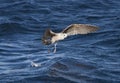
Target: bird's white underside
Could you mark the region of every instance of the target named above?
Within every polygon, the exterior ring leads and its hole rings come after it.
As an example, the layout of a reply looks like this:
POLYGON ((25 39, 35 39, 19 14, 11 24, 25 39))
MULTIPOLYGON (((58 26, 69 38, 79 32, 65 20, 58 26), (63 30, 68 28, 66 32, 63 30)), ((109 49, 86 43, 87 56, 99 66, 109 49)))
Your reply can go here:
POLYGON ((56 43, 54 42, 65 39, 68 35, 64 33, 57 33, 57 35, 53 37, 52 38, 52 43, 56 43))

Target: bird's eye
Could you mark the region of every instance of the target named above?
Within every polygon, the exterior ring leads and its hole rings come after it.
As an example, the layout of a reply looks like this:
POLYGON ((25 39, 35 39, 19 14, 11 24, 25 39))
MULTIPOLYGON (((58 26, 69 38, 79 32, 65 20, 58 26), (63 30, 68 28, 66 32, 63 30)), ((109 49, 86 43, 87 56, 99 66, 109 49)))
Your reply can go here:
POLYGON ((64 34, 64 37, 66 37, 66 34, 64 34))

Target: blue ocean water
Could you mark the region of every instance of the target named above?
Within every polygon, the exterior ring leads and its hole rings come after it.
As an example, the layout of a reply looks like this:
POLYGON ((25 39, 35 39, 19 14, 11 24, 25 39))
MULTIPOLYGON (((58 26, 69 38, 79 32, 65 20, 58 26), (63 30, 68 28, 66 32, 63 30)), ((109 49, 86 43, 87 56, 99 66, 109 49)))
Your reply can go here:
POLYGON ((120 0, 0 0, 0 83, 120 83, 120 0), (58 32, 62 30, 69 25, 74 23, 90 24, 100 26, 100 30, 94 33, 89 34, 85 35, 79 35, 70 37, 64 40, 59 42, 57 46, 57 53, 48 53, 49 46, 47 47, 41 43, 41 38, 46 28, 50 28, 54 31, 58 32), (39 65, 38 67, 31 67, 31 61, 39 65))

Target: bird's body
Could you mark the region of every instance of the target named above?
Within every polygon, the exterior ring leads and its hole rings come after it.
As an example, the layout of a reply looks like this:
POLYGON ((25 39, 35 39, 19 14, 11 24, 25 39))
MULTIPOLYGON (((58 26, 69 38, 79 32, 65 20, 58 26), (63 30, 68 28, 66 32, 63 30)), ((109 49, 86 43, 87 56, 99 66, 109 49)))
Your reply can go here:
POLYGON ((46 30, 43 36, 42 40, 45 45, 53 44, 61 40, 63 40, 69 36, 73 35, 82 34, 86 34, 94 32, 99 29, 98 28, 98 27, 92 25, 84 24, 72 24, 70 25, 61 32, 60 33, 56 33, 52 31, 49 29, 46 30))
POLYGON ((67 34, 63 33, 57 33, 56 35, 52 37, 51 42, 52 43, 54 43, 61 40, 65 39, 67 36, 67 34))

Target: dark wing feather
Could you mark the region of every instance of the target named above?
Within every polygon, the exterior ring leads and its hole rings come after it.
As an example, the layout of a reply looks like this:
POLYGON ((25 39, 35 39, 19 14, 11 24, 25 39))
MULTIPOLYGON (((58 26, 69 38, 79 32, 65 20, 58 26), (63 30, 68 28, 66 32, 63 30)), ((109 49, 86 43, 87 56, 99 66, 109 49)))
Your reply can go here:
POLYGON ((42 38, 42 40, 43 44, 47 45, 51 43, 51 38, 56 35, 56 34, 49 29, 46 29, 46 30, 42 38))
POLYGON ((62 31, 62 32, 67 34, 68 36, 72 35, 83 34, 87 34, 92 32, 96 32, 94 31, 98 30, 98 27, 92 25, 84 24, 72 24, 70 25, 62 31))
POLYGON ((45 34, 44 32, 43 38, 47 38, 51 37, 55 35, 56 34, 49 29, 46 29, 45 34))

